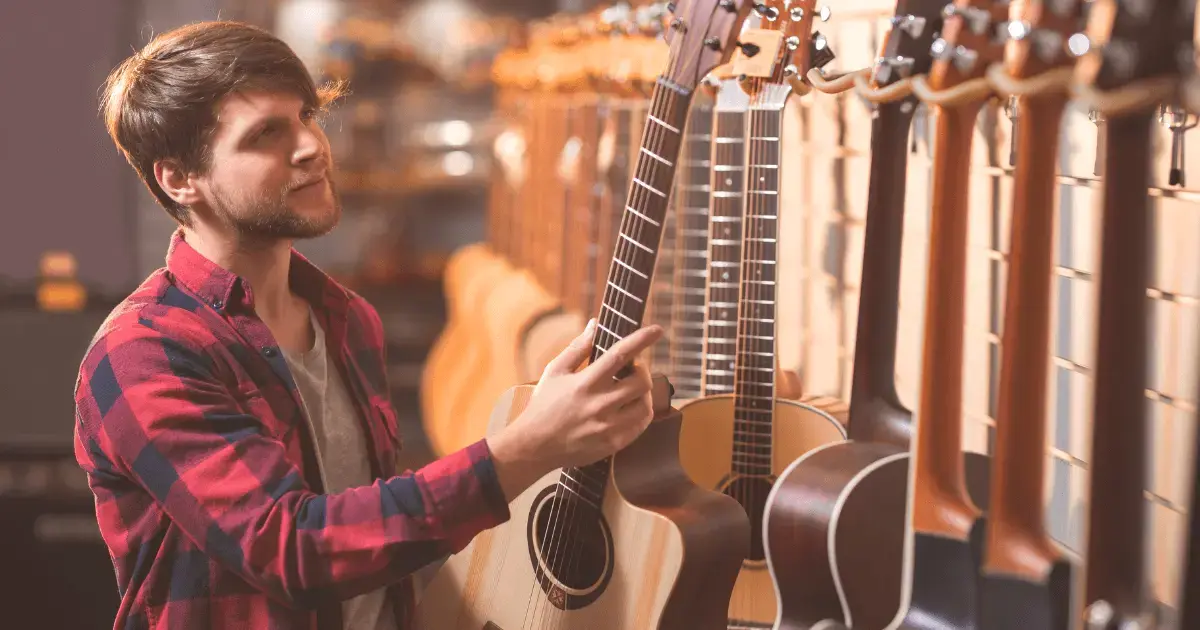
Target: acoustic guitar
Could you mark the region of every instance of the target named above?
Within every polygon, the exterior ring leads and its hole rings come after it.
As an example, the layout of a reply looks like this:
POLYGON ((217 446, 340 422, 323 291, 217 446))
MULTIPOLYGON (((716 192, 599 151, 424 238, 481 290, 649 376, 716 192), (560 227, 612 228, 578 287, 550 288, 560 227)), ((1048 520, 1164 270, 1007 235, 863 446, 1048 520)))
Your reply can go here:
POLYGON ((812 61, 828 62, 827 56, 815 60, 811 48, 814 1, 771 0, 755 6, 764 28, 745 31, 741 37, 743 55, 734 59, 733 74, 745 77, 739 88, 737 79, 726 80, 717 96, 710 212, 708 334, 706 343, 705 388, 710 394, 681 406, 684 418, 679 458, 696 484, 717 490, 739 501, 753 525, 750 552, 743 565, 729 605, 728 629, 769 628, 776 616, 776 600, 764 559, 761 540, 763 506, 778 471, 809 449, 846 438, 841 420, 822 409, 776 396, 776 299, 779 198, 784 106, 792 91, 789 76, 803 76, 812 61))
MULTIPOLYGON (((457 438, 454 431, 453 404, 471 372, 470 367, 486 364, 482 345, 474 342, 477 331, 471 329, 498 280, 513 271, 506 259, 514 256, 515 196, 524 183, 527 172, 525 157, 526 140, 521 124, 512 124, 497 137, 494 149, 499 174, 490 181, 488 209, 488 243, 467 245, 456 252, 447 263, 444 284, 447 307, 447 323, 432 346, 423 369, 420 390, 423 428, 435 455, 444 455, 455 449, 457 438)), ((493 76, 500 90, 497 109, 505 119, 519 122, 523 116, 523 91, 518 85, 522 64, 528 63, 523 51, 510 51, 498 56, 493 68, 493 76)))
MULTIPOLYGON (((909 446, 913 414, 900 403, 894 381, 909 132, 918 99, 913 96, 875 106, 872 124, 870 168, 860 294, 848 422, 848 440, 812 450, 789 464, 775 483, 765 509, 764 545, 770 572, 780 599, 778 627, 791 630, 814 628, 836 622, 867 630, 879 630, 892 621, 899 607, 909 446)), ((929 71, 932 61, 930 46, 941 25, 946 0, 900 0, 869 84, 880 90, 929 71)))
MULTIPOLYGON (((1100 244, 1096 365, 1094 375, 1092 445, 1085 576, 1083 628, 1093 630, 1154 626, 1155 612, 1146 591, 1145 510, 1148 428, 1146 389, 1148 309, 1146 291, 1150 277, 1150 218, 1149 197, 1152 129, 1157 107, 1149 106, 1106 115, 1102 197, 1103 217, 1100 244)), ((1077 61, 1076 81, 1103 91, 1115 90, 1143 79, 1180 76, 1180 53, 1190 49, 1192 21, 1182 19, 1192 13, 1180 2, 1150 2, 1136 7, 1111 0, 1096 0, 1090 11, 1086 33, 1090 51, 1077 61)))
POLYGON ((456 394, 449 416, 453 420, 451 448, 462 448, 484 436, 493 403, 507 388, 528 380, 522 358, 521 347, 531 325, 560 307, 559 297, 544 285, 556 282, 561 251, 561 231, 548 232, 545 228, 555 211, 547 207, 546 189, 562 186, 554 182, 554 167, 564 139, 558 129, 561 123, 553 104, 554 69, 548 65, 555 57, 544 50, 535 48, 530 51, 539 60, 531 70, 544 81, 530 100, 527 126, 530 167, 530 173, 518 197, 519 235, 519 265, 513 272, 498 280, 473 323, 473 343, 484 345, 479 365, 458 365, 465 373, 464 388, 456 394), (547 249, 553 250, 554 256, 547 255, 547 249))
MULTIPOLYGON (((1020 124, 1016 127, 1016 158, 999 383, 985 559, 981 577, 979 627, 983 630, 1070 630, 1075 626, 1071 605, 1074 562, 1050 539, 1045 526, 1047 388, 1051 339, 1051 292, 1054 273, 1054 202, 1057 189, 1056 166, 1061 119, 1069 96, 1064 88, 1017 98, 1020 124)), ((1034 1, 1014 7, 1006 32, 1009 37, 1005 71, 1017 79, 1031 79, 1049 72, 1068 72, 1075 59, 1062 44, 1083 25, 1082 3, 1034 1)))
POLYGON ((670 361, 675 398, 682 401, 698 398, 702 392, 704 360, 704 342, 706 327, 706 292, 705 283, 707 276, 711 154, 716 89, 715 70, 701 83, 694 96, 686 128, 675 189, 675 249, 674 282, 676 294, 672 307, 670 361))
MULTIPOLYGON (((562 628, 713 630, 726 627, 726 610, 739 567, 750 546, 749 521, 735 500, 692 484, 678 462, 680 417, 673 411, 656 420, 629 448, 587 466, 566 468, 547 475, 510 503, 511 520, 476 537, 465 549, 449 558, 424 592, 417 614, 419 627, 429 630, 507 630, 552 625, 562 628)), ((733 0, 682 0, 676 7, 669 32, 670 59, 654 90, 639 151, 605 285, 591 357, 595 359, 642 324, 662 235, 662 226, 692 92, 706 72, 728 59, 732 40, 750 5, 733 0)), ((522 412, 534 388, 526 385, 510 388, 498 402, 489 429, 498 431, 522 412)))

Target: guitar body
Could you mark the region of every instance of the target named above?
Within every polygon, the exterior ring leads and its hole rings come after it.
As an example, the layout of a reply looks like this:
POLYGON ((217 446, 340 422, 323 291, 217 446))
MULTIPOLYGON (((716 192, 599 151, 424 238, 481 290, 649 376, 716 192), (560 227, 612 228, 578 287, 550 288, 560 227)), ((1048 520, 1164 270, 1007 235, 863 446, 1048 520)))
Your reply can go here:
POLYGON ((446 327, 431 349, 421 384, 421 396, 424 428, 434 452, 438 454, 446 454, 452 451, 455 419, 452 414, 455 401, 473 376, 473 367, 487 365, 483 355, 484 345, 478 343, 478 325, 484 306, 501 279, 512 272, 512 267, 502 259, 488 252, 479 252, 468 260, 461 260, 461 276, 455 283, 457 291, 451 291, 449 275, 447 281, 448 314, 446 327))
POLYGON ((1023 630, 1028 629, 1069 630, 1075 626, 1071 608, 1073 577, 1077 570, 1073 563, 1065 559, 1060 559, 1052 564, 1044 582, 1032 582, 1025 579, 993 573, 983 574, 984 585, 981 589, 981 619, 985 620, 987 630, 1023 630))
MULTIPOLYGON (((479 630, 486 627, 501 630, 550 627, 565 629, 602 628, 606 630, 725 630, 726 608, 750 540, 749 522, 739 505, 728 497, 696 487, 681 468, 676 447, 680 436, 681 414, 674 410, 656 420, 634 443, 613 457, 599 520, 581 518, 572 523, 571 543, 579 546, 566 574, 545 569, 554 551, 543 554, 540 547, 556 550, 555 541, 541 533, 546 526, 535 515, 553 500, 558 471, 546 476, 510 503, 511 520, 476 537, 466 548, 448 559, 423 594, 417 613, 417 628, 424 630, 479 630), (534 563, 543 568, 548 588, 567 609, 553 606, 535 575, 534 563)), ((522 385, 508 389, 500 399, 488 425, 489 434, 501 430, 524 410, 534 387, 522 385)))
POLYGON ((493 402, 505 389, 525 381, 519 353, 521 341, 530 323, 559 305, 557 300, 544 291, 529 271, 523 270, 506 277, 492 289, 471 328, 475 335, 473 342, 481 345, 481 352, 477 365, 459 364, 469 369, 462 379, 467 388, 453 397, 458 401, 449 417, 454 426, 450 433, 454 436, 452 450, 456 450, 484 437, 493 402))
POLYGON ((523 381, 537 381, 546 365, 558 355, 583 330, 587 323, 586 319, 577 313, 563 312, 548 315, 539 319, 529 327, 522 343, 521 358, 523 381))
MULTIPOLYGON (((728 610, 730 624, 768 627, 776 618, 777 604, 761 541, 764 507, 775 477, 743 476, 734 471, 733 461, 739 451, 735 446, 735 395, 715 395, 694 400, 681 406, 684 421, 679 443, 680 459, 689 476, 697 485, 727 494, 737 500, 750 517, 753 535, 750 554, 742 565, 728 610)), ((841 421, 826 411, 796 402, 777 398, 774 404, 772 447, 772 473, 779 474, 794 460, 817 448, 844 440, 845 432, 841 421)))
MULTIPOLYGON (((867 441, 834 443, 814 450, 793 462, 779 476, 766 503, 764 530, 764 545, 771 574, 781 599, 778 630, 814 630, 842 625, 859 630, 882 630, 889 627, 901 607, 906 527, 906 500, 909 475, 909 451, 894 444, 867 441)), ((988 503, 990 458, 974 452, 963 453, 967 488, 973 501, 983 509, 988 503)), ((981 532, 968 551, 977 567, 982 543, 981 532)), ((956 583, 973 591, 975 578, 973 574, 956 583)), ((965 628, 971 625, 932 625, 928 628, 965 628)), ((947 591, 947 599, 958 596, 947 591)))

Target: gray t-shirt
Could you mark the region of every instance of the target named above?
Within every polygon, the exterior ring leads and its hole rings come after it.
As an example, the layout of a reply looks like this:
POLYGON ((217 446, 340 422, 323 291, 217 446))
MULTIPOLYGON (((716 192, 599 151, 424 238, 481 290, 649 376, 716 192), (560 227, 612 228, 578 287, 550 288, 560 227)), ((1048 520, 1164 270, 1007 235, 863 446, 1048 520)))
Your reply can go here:
MULTIPOLYGON (((366 440, 353 404, 335 364, 329 358, 326 349, 324 332, 313 313, 312 324, 315 334, 315 343, 311 349, 297 356, 288 352, 284 354, 299 391, 317 450, 317 460, 326 491, 332 493, 372 483, 366 440)), ((344 601, 342 605, 345 630, 397 630, 392 605, 382 588, 344 601)))

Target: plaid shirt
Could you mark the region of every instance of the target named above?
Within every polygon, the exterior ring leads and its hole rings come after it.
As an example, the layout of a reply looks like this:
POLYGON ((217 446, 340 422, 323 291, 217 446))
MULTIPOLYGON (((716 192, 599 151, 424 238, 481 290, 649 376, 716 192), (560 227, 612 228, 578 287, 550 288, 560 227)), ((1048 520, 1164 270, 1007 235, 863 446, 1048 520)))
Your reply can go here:
POLYGON ((283 355, 266 325, 255 315, 253 294, 246 281, 201 256, 176 232, 164 268, 153 273, 103 324, 82 362, 76 393, 75 453, 95 496, 98 524, 113 561, 121 600, 114 629, 342 629, 340 601, 388 585, 400 629, 411 627, 413 592, 410 573, 463 547, 478 533, 510 517, 486 443, 482 440, 413 473, 394 475, 399 441, 396 416, 388 397, 382 324, 374 308, 292 251, 290 288, 311 304, 327 336, 328 346, 358 408, 369 447, 374 484, 327 495, 323 490, 301 401, 283 355))

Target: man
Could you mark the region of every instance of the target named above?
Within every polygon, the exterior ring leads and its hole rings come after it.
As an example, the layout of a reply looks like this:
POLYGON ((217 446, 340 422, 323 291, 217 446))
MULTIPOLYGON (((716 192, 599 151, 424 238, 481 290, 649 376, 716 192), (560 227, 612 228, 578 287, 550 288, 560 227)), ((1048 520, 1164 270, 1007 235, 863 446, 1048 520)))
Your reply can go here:
POLYGON ((82 363, 76 393, 76 454, 95 494, 98 523, 114 562, 121 602, 114 628, 402 629, 409 625, 415 596, 409 576, 416 570, 464 547, 476 534, 508 519, 507 502, 554 468, 591 463, 631 443, 651 420, 650 377, 642 366, 620 381, 613 375, 662 335, 657 327, 642 329, 578 372, 590 349, 592 324, 545 371, 529 408, 508 428, 413 473, 395 475, 397 420, 387 396, 382 323, 372 306, 328 277, 292 249, 292 241, 326 234, 339 220, 329 145, 316 116, 338 93, 337 86, 318 89, 290 48, 266 32, 235 22, 194 24, 159 36, 113 71, 105 87, 101 110, 110 135, 160 204, 179 222, 163 268, 153 273, 103 324, 82 363))

